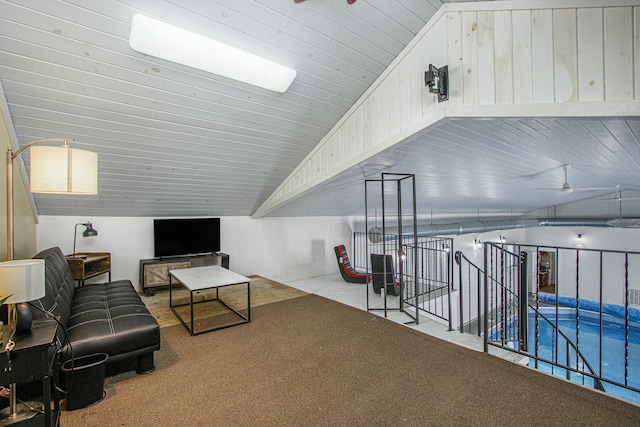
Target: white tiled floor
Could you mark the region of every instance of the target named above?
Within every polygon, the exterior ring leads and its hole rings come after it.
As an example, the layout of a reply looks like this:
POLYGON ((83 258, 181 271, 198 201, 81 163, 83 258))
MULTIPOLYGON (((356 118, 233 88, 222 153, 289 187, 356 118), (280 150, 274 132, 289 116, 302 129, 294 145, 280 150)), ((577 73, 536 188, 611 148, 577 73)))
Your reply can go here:
MULTIPOLYGON (((321 276, 285 283, 288 285, 304 291, 328 298, 362 310, 367 310, 367 296, 365 284, 356 284, 345 282, 339 273, 332 275, 321 276)), ((456 330, 448 330, 448 324, 444 320, 429 316, 420 311, 418 326, 414 323, 406 324, 414 321, 410 316, 397 310, 397 297, 388 297, 387 304, 388 309, 395 303, 396 310, 387 310, 387 319, 406 325, 411 328, 456 344, 480 351, 483 349, 483 342, 481 338, 468 334, 462 334, 456 330)), ((490 347, 491 354, 519 363, 523 363, 522 357, 511 352, 490 347)), ((384 308, 382 297, 370 291, 369 300, 369 307, 384 308)), ((384 310, 374 310, 370 312, 385 317, 384 310)))

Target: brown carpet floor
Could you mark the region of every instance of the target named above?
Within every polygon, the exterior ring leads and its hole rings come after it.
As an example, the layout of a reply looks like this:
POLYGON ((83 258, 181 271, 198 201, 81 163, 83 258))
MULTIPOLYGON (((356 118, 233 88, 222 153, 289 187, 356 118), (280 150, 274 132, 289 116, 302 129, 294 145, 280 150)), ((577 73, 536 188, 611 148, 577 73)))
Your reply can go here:
POLYGON ((640 425, 640 407, 622 401, 487 354, 457 346, 371 314, 315 295, 307 295, 252 308, 252 322, 191 338, 181 324, 161 329, 162 347, 156 354, 156 370, 149 375, 122 374, 107 378, 105 400, 83 409, 61 413, 61 425, 70 426, 440 426, 569 426, 578 425, 611 426, 640 425))

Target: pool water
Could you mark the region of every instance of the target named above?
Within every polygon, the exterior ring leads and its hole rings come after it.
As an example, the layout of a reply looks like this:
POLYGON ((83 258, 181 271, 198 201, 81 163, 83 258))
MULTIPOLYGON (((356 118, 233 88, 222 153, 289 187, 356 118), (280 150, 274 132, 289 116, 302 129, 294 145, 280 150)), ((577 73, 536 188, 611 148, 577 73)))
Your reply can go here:
MULTIPOLYGON (((529 334, 528 338, 529 354, 564 365, 567 357, 566 340, 562 335, 555 333, 551 323, 557 323, 559 328, 573 343, 578 345, 580 352, 597 374, 609 381, 625 384, 625 375, 627 385, 640 390, 640 324, 630 324, 627 350, 628 362, 625 373, 625 338, 626 330, 624 320, 610 315, 603 315, 602 328, 602 339, 600 339, 600 317, 598 313, 580 309, 577 317, 575 308, 558 308, 556 317, 556 307, 539 308, 548 321, 530 311, 529 316, 529 334), (536 330, 535 326, 536 316, 538 323, 538 339, 536 348, 536 330), (602 353, 602 363, 599 361, 602 353)), ((602 381, 607 393, 630 400, 640 404, 640 393, 602 381)), ((546 362, 538 361, 537 369, 565 378, 567 373, 566 369, 555 367, 546 362)), ((570 372, 570 380, 593 388, 594 379, 576 372, 570 372)), ((571 367, 588 370, 582 360, 577 360, 575 349, 571 349, 569 353, 571 367)), ((531 358, 528 366, 535 367, 536 360, 531 358)))

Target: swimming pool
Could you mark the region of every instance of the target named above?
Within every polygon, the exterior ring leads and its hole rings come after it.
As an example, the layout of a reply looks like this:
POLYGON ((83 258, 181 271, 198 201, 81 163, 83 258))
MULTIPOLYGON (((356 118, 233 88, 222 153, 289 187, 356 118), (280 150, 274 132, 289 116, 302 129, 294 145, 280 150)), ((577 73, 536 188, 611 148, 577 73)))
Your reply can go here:
MULTIPOLYGON (((608 314, 602 314, 602 340, 600 332, 600 313, 582 309, 578 311, 573 307, 542 307, 538 309, 542 315, 536 316, 533 310, 529 311, 528 353, 541 359, 565 365, 567 357, 566 340, 561 334, 555 333, 552 324, 557 324, 559 329, 574 345, 578 345, 580 352, 595 372, 605 379, 603 383, 606 392, 640 404, 640 393, 617 386, 611 382, 624 384, 626 373, 627 385, 640 390, 640 325, 636 322, 629 322, 628 343, 625 355, 625 319, 608 314), (538 326, 538 338, 536 346, 536 317, 538 326), (625 357, 628 357, 628 362, 625 374, 625 357)), ((567 370, 542 361, 538 360, 537 369, 562 377, 567 378, 567 370)), ((578 372, 570 372, 570 380, 591 387, 595 384, 593 379, 578 372)), ((583 361, 576 362, 577 357, 573 348, 569 353, 571 367, 588 371, 583 361)), ((530 358, 529 366, 536 367, 536 359, 530 358)))

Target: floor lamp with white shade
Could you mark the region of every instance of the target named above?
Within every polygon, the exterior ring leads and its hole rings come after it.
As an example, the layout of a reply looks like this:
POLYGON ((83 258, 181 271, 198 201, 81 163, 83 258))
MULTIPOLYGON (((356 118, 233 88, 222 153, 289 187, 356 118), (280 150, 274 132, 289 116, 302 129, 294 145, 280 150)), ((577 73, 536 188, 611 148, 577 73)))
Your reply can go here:
MULTIPOLYGON (((14 260, 14 199, 13 168, 14 160, 27 148, 31 147, 30 156, 30 192, 35 193, 58 194, 97 195, 97 154, 86 150, 73 149, 67 144, 74 139, 62 138, 46 138, 27 143, 14 152, 12 148, 8 148, 6 156, 7 234, 7 263, 3 263, 5 272, 15 271, 6 275, 5 279, 13 282, 4 291, 15 295, 7 301, 10 308, 9 322, 12 337, 15 332, 15 303, 19 300, 28 301, 42 297, 44 290, 44 266, 32 265, 32 260, 14 260), (61 146, 34 146, 49 142, 63 142, 61 146), (20 297, 16 295, 20 291, 24 291, 20 297), (11 286, 18 286, 12 290, 11 286), (24 280, 19 278, 25 276, 24 280)), ((0 425, 9 424, 33 416, 28 407, 18 407, 15 384, 10 384, 10 404, 7 414, 1 414, 0 425)), ((4 345, 9 340, 4 340, 4 345)))

